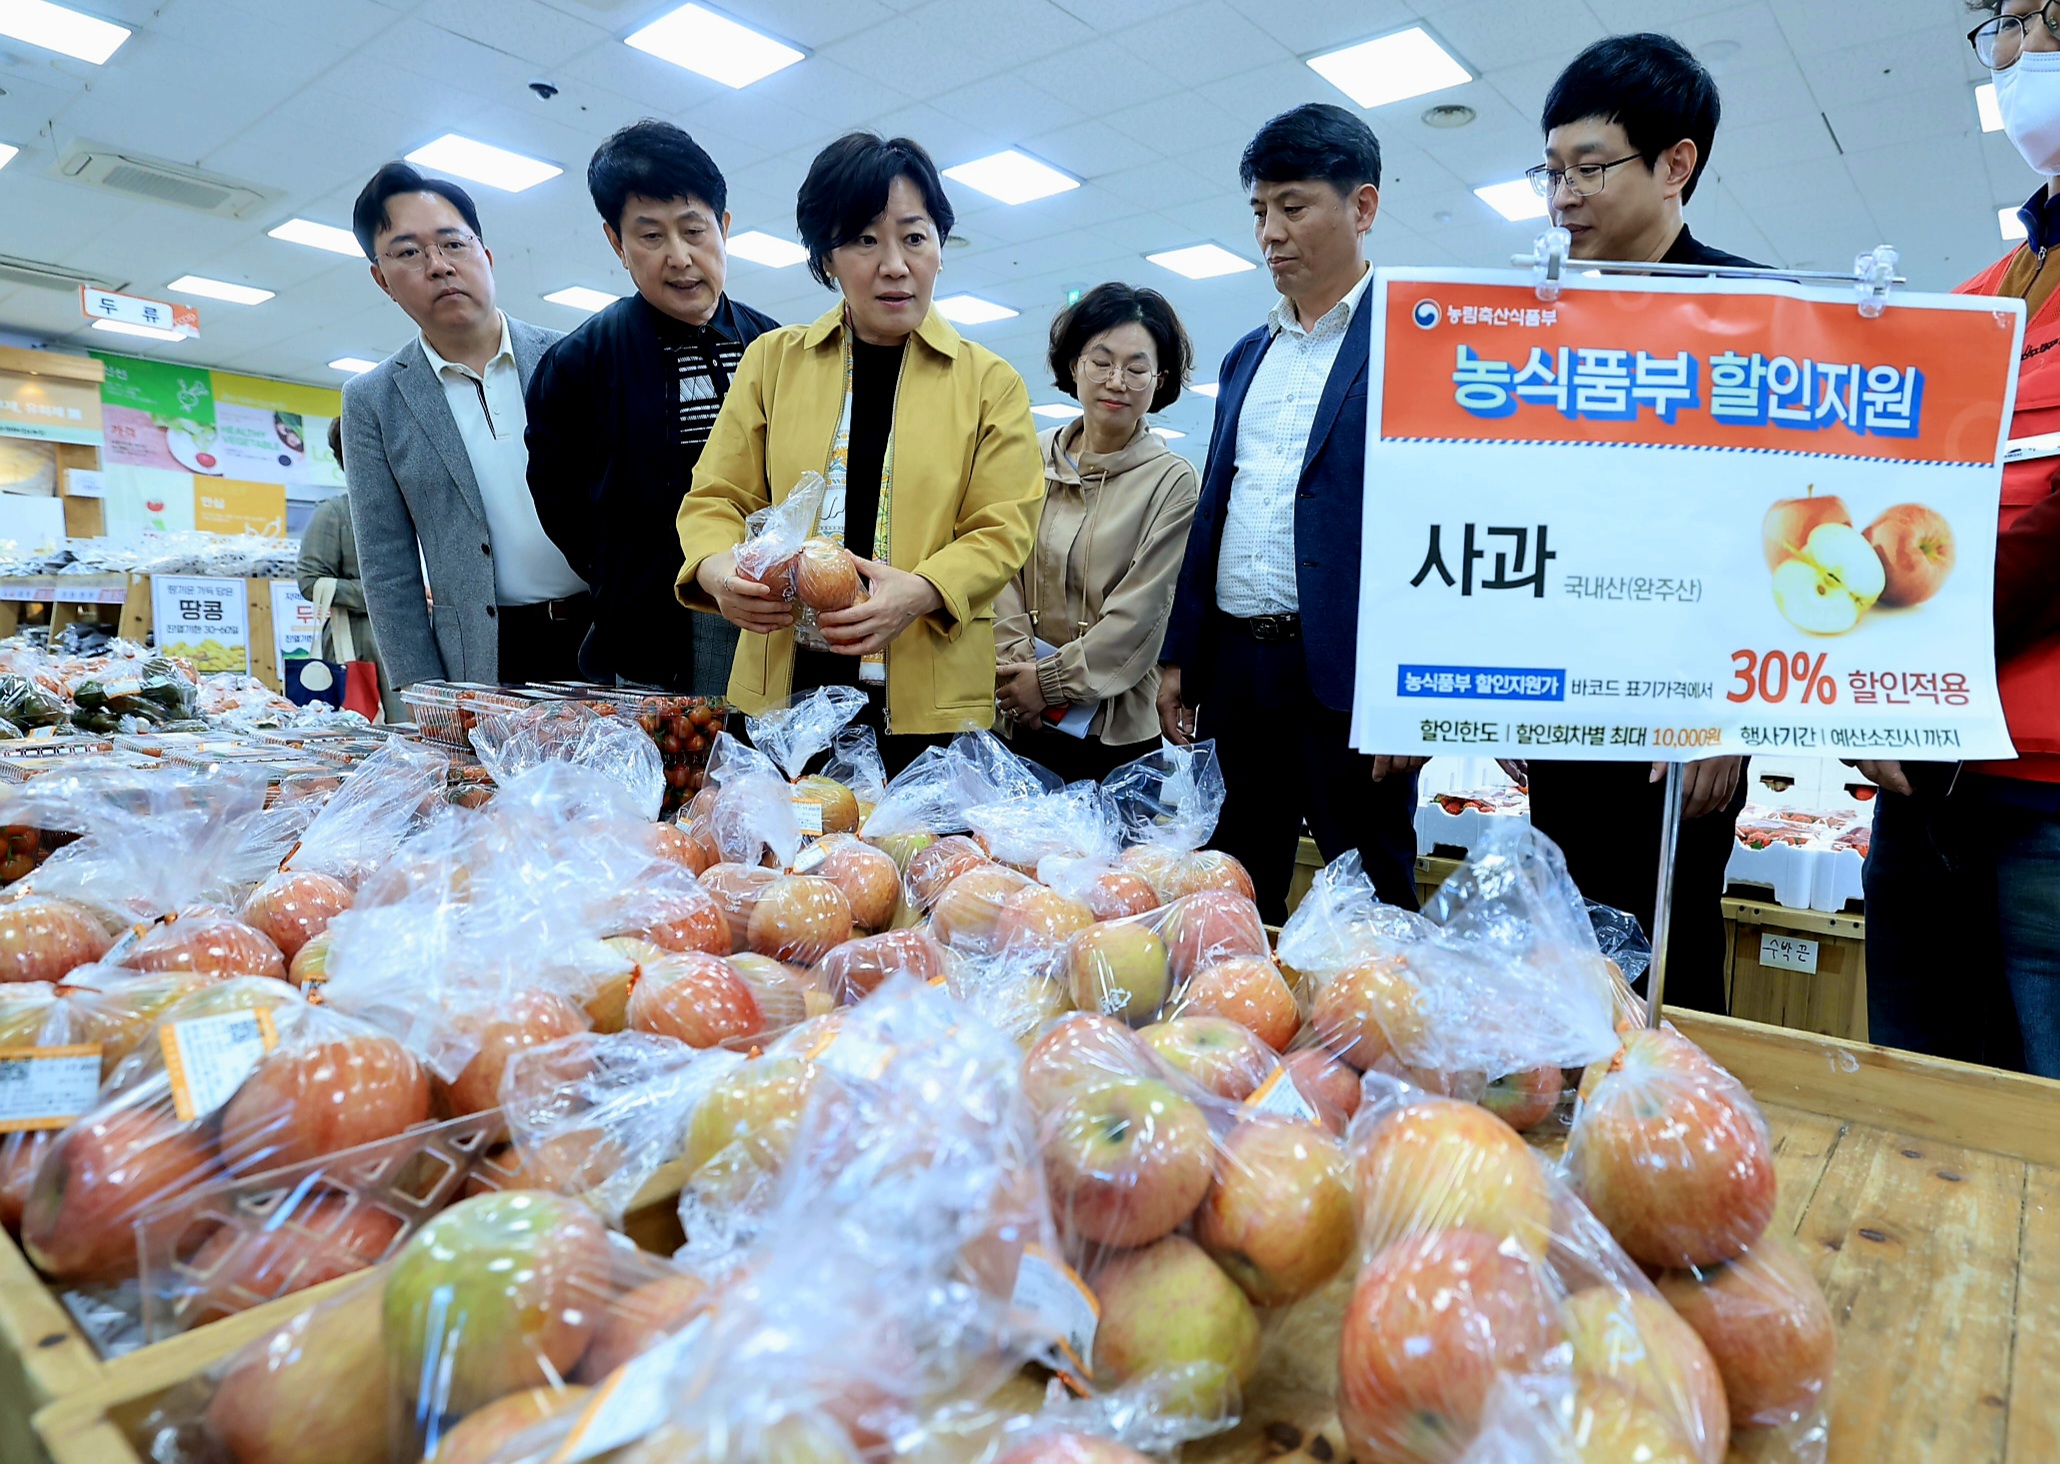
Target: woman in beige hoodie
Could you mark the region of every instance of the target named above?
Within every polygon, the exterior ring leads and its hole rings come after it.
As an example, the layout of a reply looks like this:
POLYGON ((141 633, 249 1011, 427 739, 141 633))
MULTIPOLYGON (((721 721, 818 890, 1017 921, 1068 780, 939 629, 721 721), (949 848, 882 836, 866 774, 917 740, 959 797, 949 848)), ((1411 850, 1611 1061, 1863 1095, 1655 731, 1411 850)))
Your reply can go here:
POLYGON ((1047 493, 1032 557, 996 601, 998 723, 1018 751, 1070 781, 1100 778, 1158 747, 1157 661, 1198 495, 1197 471, 1146 427, 1146 415, 1177 400, 1192 368, 1192 346, 1171 305, 1155 291, 1110 282, 1089 292, 1054 320, 1049 358, 1056 385, 1080 401, 1081 417, 1040 434, 1047 493), (1070 714, 1082 737, 1056 725, 1070 714))

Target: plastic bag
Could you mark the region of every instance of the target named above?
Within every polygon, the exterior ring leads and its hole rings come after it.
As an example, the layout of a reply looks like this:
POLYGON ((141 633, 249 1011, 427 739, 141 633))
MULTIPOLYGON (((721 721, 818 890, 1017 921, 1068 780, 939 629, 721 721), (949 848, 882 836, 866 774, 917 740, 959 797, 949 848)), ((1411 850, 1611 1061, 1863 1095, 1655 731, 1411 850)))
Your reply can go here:
POLYGON ((1149 882, 1163 903, 1203 889, 1225 889, 1253 898, 1254 890, 1249 874, 1233 856, 1203 848, 1213 831, 1226 795, 1223 777, 1211 740, 1178 747, 1168 746, 1115 770, 1102 785, 1117 807, 1127 846, 1118 864, 1149 882))
POLYGON ((755 865, 768 855, 782 868, 792 863, 801 845, 804 832, 793 786, 770 757, 724 733, 715 738, 708 771, 712 796, 704 789, 710 805, 699 821, 716 844, 724 862, 755 865))
POLYGON ((497 784, 508 784, 528 770, 550 763, 565 763, 594 770, 618 781, 626 791, 631 805, 647 818, 656 818, 666 795, 666 771, 658 745, 630 715, 604 715, 587 704, 549 703, 510 713, 484 712, 470 732, 471 743, 497 784))
POLYGON ((1078 783, 1057 791, 971 807, 966 812, 967 826, 991 858, 1023 873, 1039 877, 1042 862, 1048 859, 1094 860, 1107 864, 1117 857, 1120 847, 1116 805, 1103 789, 1091 783, 1078 783))
POLYGON ((746 537, 736 550, 737 571, 775 590, 787 601, 795 598, 794 569, 803 544, 814 532, 828 486, 820 475, 809 471, 781 501, 755 511, 746 521, 746 537))
POLYGON ((1144 915, 1094 923, 1074 934, 1067 945, 1065 971, 1076 1006, 1140 1026, 1173 1014, 1221 1016, 1246 1025, 1277 1051, 1284 1050, 1303 1024, 1300 1003, 1273 958, 1258 907, 1245 896, 1211 888, 1181 898, 1144 915))

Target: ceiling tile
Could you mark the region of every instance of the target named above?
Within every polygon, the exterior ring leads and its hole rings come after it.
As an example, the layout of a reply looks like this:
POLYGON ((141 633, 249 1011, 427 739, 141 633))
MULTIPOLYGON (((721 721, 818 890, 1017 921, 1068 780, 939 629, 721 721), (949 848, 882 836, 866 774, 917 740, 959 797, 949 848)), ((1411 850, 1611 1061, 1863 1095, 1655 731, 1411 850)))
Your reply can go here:
POLYGON ((1122 48, 1194 86, 1239 75, 1266 64, 1291 59, 1285 47, 1238 14, 1225 0, 1204 0, 1151 22, 1120 33, 1113 38, 1122 48))

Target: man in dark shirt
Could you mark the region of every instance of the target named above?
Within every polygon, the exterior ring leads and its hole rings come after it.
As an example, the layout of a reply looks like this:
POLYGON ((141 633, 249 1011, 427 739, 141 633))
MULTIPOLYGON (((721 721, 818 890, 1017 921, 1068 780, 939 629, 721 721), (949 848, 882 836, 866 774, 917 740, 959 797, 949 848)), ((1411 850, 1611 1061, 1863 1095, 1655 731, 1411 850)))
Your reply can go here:
MULTIPOLYGON (((1529 173, 1546 196, 1554 223, 1568 229, 1575 258, 1755 268, 1754 262, 1695 241, 1681 215, 1707 165, 1720 115, 1718 90, 1708 73, 1681 44, 1661 34, 1610 36, 1588 47, 1564 69, 1548 94, 1541 118, 1546 162, 1529 173)), ((1527 765, 1533 824, 1560 845, 1575 883, 1589 899, 1633 913, 1651 935, 1657 894, 1665 763, 1533 761, 1527 765)), ((1745 801, 1744 758, 1722 757, 1691 763, 1685 770, 1684 807, 1673 885, 1673 911, 1665 999, 1675 1005, 1719 1012, 1727 1010, 1722 900, 1738 811, 1745 801)))
POLYGON ((681 564, 674 518, 746 346, 777 322, 726 295, 726 182, 711 157, 678 126, 648 119, 621 129, 603 143, 588 165, 588 186, 610 245, 638 291, 595 315, 545 353, 527 392, 529 484, 544 529, 594 591, 595 621, 580 658, 582 672, 592 678, 677 692, 720 696, 727 685, 738 632, 718 617, 682 608, 672 589, 681 564))

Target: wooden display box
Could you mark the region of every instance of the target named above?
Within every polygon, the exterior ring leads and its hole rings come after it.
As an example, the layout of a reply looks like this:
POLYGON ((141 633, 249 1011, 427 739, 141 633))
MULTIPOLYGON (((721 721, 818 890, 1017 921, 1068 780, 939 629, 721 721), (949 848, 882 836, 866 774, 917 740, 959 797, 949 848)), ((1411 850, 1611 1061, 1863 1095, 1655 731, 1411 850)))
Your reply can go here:
POLYGON ((1731 1014, 1743 1019, 1863 1042, 1868 1036, 1865 973, 1865 917, 1792 909, 1761 901, 1727 898, 1724 903, 1730 950, 1727 986, 1731 1014))

